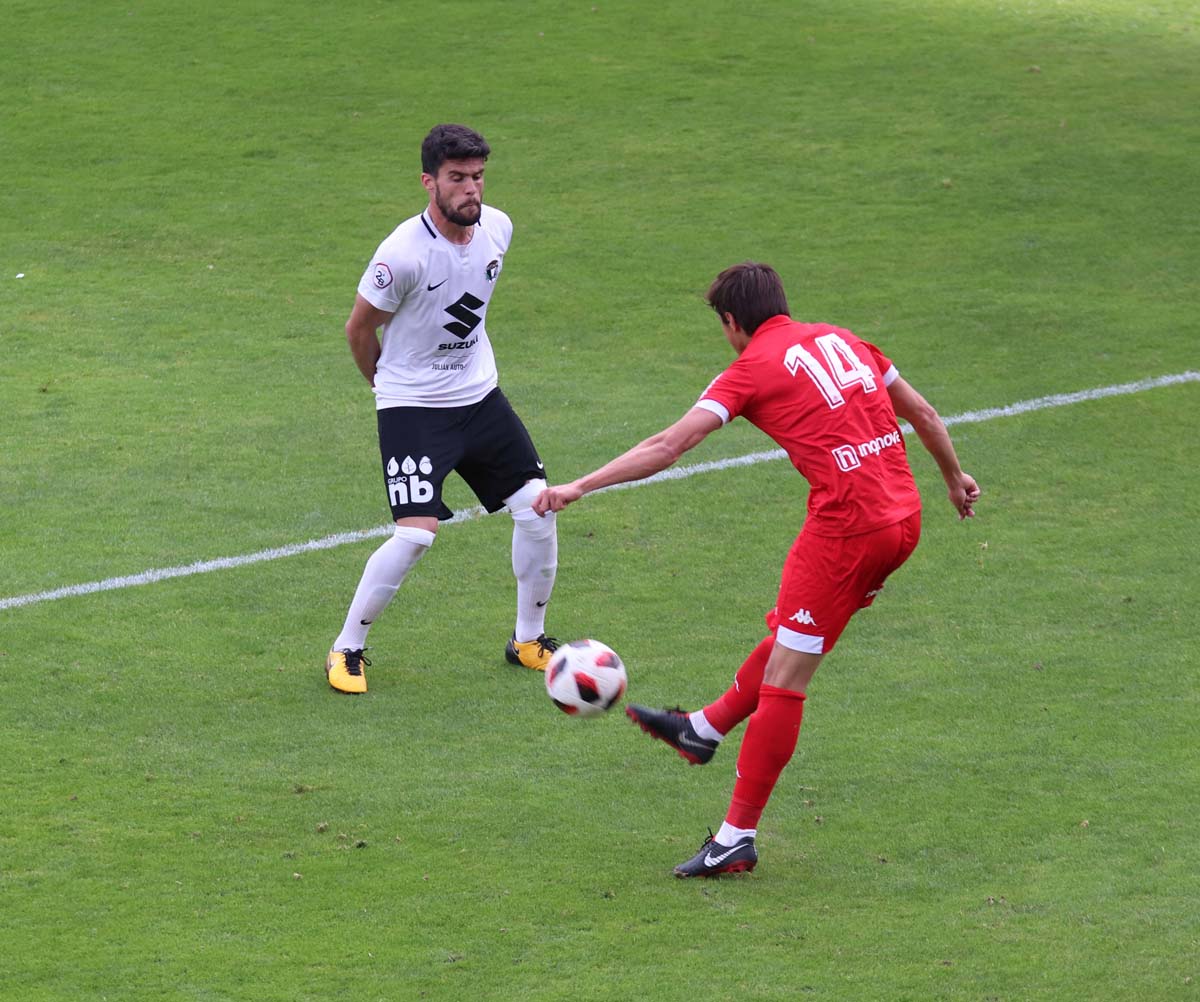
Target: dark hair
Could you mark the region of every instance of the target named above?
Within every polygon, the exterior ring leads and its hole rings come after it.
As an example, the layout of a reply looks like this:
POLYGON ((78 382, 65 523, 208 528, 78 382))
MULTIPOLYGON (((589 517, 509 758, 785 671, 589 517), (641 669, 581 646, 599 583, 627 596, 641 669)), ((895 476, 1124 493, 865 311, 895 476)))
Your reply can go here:
POLYGON ((452 124, 441 124, 434 127, 424 139, 421 149, 422 172, 435 176, 445 160, 487 159, 491 152, 490 147, 482 135, 464 125, 452 124))
POLYGON ((781 278, 771 266, 754 262, 745 262, 725 269, 715 279, 707 292, 706 301, 720 317, 730 312, 741 329, 751 336, 768 318, 782 314, 791 316, 781 278))

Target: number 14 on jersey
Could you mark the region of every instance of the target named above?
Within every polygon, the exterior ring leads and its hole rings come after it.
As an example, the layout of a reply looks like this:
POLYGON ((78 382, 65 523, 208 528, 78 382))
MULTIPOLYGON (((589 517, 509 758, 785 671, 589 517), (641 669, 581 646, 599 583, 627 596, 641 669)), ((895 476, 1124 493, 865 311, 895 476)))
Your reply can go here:
POLYGON ((844 406, 845 398, 842 391, 856 385, 862 386, 864 392, 870 393, 876 391, 876 377, 869 367, 857 356, 849 344, 837 332, 831 332, 815 338, 815 344, 820 350, 825 365, 801 344, 792 345, 785 354, 784 365, 794 378, 802 368, 818 389, 832 410, 844 406))

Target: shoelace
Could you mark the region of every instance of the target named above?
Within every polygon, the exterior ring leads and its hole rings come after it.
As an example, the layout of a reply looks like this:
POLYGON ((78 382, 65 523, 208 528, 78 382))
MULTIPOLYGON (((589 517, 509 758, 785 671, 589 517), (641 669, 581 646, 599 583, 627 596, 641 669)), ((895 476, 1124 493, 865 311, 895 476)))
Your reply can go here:
POLYGON ((362 666, 370 667, 373 663, 364 656, 364 651, 360 650, 356 651, 347 649, 342 651, 345 656, 347 673, 353 676, 358 676, 362 675, 362 666))
POLYGON ((708 834, 700 848, 702 851, 711 844, 715 842, 715 836, 710 826, 708 829, 708 834))
POLYGON ((560 642, 555 638, 547 636, 543 634, 536 639, 539 647, 539 655, 555 652, 560 646, 560 642))

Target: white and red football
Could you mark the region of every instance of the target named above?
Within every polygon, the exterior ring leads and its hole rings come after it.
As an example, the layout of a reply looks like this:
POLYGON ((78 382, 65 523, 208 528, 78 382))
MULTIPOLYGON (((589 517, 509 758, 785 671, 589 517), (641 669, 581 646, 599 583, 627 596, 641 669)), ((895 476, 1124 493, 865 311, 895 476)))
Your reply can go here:
POLYGON ((554 704, 567 714, 580 717, 597 716, 607 711, 623 697, 627 684, 627 674, 621 658, 608 646, 593 639, 583 639, 564 643, 555 651, 545 670, 545 682, 547 691, 554 704))

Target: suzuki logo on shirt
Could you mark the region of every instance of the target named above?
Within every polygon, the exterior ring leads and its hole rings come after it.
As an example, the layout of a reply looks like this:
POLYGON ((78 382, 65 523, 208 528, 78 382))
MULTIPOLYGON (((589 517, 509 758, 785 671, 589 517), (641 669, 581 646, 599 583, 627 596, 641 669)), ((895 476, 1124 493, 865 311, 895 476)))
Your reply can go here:
POLYGON ((482 320, 482 316, 475 311, 485 306, 484 301, 468 293, 464 293, 456 302, 445 308, 444 312, 455 318, 455 322, 444 324, 442 328, 462 340, 466 340, 482 320))
POLYGON ((790 617, 788 621, 792 621, 802 625, 816 625, 815 621, 810 612, 805 609, 800 609, 790 617))

